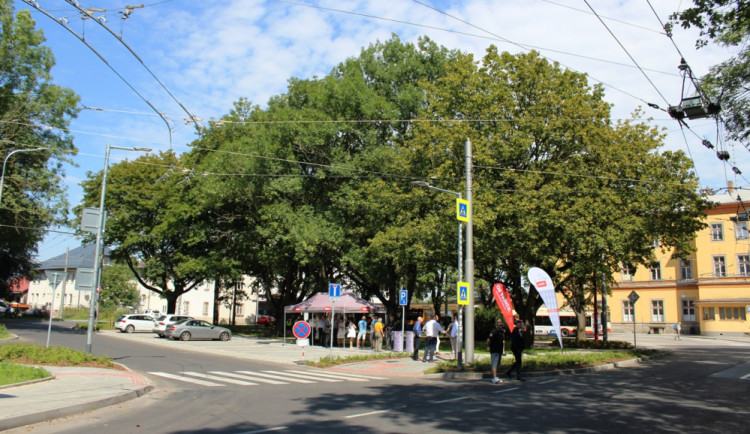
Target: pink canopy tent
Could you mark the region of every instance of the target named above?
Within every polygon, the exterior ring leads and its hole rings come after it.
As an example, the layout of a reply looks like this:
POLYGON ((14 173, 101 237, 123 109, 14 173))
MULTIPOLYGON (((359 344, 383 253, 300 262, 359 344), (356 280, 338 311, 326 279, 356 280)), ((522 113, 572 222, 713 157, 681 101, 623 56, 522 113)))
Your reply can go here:
MULTIPOLYGON (((385 307, 381 305, 377 305, 354 295, 351 291, 344 291, 335 305, 336 312, 360 313, 385 313, 385 307)), ((328 293, 321 292, 296 305, 286 306, 284 309, 285 313, 327 313, 332 311, 332 305, 328 293)))
MULTIPOLYGON (((385 313, 386 310, 384 306, 375 304, 368 301, 357 296, 351 291, 343 291, 338 301, 333 305, 330 300, 329 294, 324 292, 318 293, 304 301, 294 305, 284 307, 284 324, 286 324, 286 317, 287 313, 330 313, 335 308, 335 313, 351 314, 370 313, 385 313)), ((286 338, 286 327, 284 327, 284 338, 286 338)))

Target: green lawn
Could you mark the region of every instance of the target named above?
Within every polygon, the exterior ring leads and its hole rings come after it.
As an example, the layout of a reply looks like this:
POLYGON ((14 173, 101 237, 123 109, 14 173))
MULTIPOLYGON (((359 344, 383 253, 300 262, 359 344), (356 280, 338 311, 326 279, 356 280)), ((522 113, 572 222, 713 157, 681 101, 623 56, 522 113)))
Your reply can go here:
POLYGON ((36 345, 13 343, 11 344, 0 345, 0 385, 4 385, 33 380, 50 376, 46 370, 26 365, 82 366, 105 368, 116 368, 111 359, 106 357, 92 355, 65 347, 53 347, 47 348, 36 345))

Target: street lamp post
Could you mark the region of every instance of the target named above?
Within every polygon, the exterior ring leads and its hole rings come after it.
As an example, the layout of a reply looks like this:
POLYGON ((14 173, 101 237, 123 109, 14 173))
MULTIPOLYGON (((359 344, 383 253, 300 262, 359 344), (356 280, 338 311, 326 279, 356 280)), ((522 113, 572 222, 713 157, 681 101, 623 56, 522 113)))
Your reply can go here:
POLYGON ((104 209, 106 186, 109 158, 111 149, 116 149, 128 151, 137 151, 150 152, 151 148, 134 147, 130 148, 113 146, 108 144, 106 150, 102 181, 99 211, 99 221, 97 231, 94 264, 94 281, 95 285, 92 289, 92 293, 90 299, 90 309, 88 323, 87 334, 86 353, 91 353, 92 342, 98 298, 101 277, 102 247, 102 238, 105 222, 104 209))
POLYGON ((8 160, 10 156, 16 153, 25 152, 29 152, 42 150, 46 150, 48 148, 39 147, 41 148, 27 149, 18 149, 10 151, 6 156, 3 163, 2 169, 2 173, 0 176, 0 206, 2 203, 2 195, 3 191, 5 174, 6 166, 8 160))
MULTIPOLYGON (((462 368, 462 316, 463 308, 459 304, 458 309, 458 316, 457 345, 457 353, 456 355, 458 368, 462 368)), ((458 221, 458 258, 457 281, 462 281, 462 222, 458 221)), ((424 181, 413 181, 412 184, 426 188, 450 194, 456 195, 458 199, 462 199, 462 193, 444 189, 432 185, 424 181)), ((446 294, 446 307, 447 305, 447 292, 446 294)))

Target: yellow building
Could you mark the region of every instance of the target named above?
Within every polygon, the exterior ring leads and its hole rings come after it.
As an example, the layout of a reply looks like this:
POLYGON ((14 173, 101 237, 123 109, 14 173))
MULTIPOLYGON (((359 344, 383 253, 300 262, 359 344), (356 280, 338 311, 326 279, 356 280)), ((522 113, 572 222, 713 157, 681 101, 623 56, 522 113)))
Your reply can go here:
POLYGON ((612 295, 608 299, 612 331, 632 331, 634 326, 639 333, 672 333, 674 324, 681 321, 683 333, 708 335, 743 336, 750 334, 750 323, 747 319, 750 314, 750 241, 748 237, 748 217, 746 207, 750 208, 750 200, 741 203, 737 200, 738 194, 730 183, 727 193, 711 195, 708 199, 719 205, 705 211, 707 227, 697 233, 694 241, 696 250, 688 259, 682 260, 672 256, 672 251, 662 252, 655 241, 656 262, 650 267, 640 266, 633 270, 625 263, 620 273, 614 276, 617 282, 612 288, 612 295), (629 297, 634 292, 638 297, 634 305, 629 297))

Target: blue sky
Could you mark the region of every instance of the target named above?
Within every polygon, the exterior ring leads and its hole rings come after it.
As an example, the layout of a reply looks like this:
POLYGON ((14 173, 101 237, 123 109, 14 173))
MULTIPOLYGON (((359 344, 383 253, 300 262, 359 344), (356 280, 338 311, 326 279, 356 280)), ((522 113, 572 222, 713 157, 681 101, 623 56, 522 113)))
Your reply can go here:
MULTIPOLYGON (((645 106, 650 101, 663 108, 680 102, 682 80, 679 75, 680 51, 698 76, 731 54, 726 48, 711 46, 695 51, 696 32, 677 29, 673 37, 679 52, 660 28, 660 21, 644 0, 589 1, 607 28, 582 0, 466 0, 462 1, 394 0, 363 1, 313 0, 288 1, 142 0, 145 7, 134 9, 127 19, 122 19, 127 2, 105 0, 78 2, 82 9, 93 8, 93 17, 106 23, 142 59, 143 65, 112 35, 91 19, 83 20, 75 8, 64 0, 38 0, 38 5, 57 19, 65 18, 67 25, 107 60, 111 69, 71 32, 21 1, 15 1, 16 9, 30 9, 58 62, 52 72, 56 84, 73 89, 81 98, 82 112, 70 126, 80 153, 73 158, 78 166, 65 169, 69 200, 74 206, 80 202, 82 193, 79 184, 88 171, 102 170, 106 145, 186 151, 196 132, 177 100, 192 114, 203 121, 222 117, 241 97, 263 107, 271 96, 285 92, 288 79, 322 77, 346 58, 358 55, 363 47, 396 34, 404 41, 413 42, 425 34, 439 44, 481 56, 490 44, 514 53, 533 48, 565 66, 589 74, 592 82, 603 82, 615 119, 627 118, 640 105, 653 124, 667 128, 666 149, 684 150, 693 157, 702 185, 720 189, 730 180, 739 186, 747 186, 745 179, 732 173, 731 164, 750 174, 750 153, 740 145, 726 144, 733 159, 728 167, 699 142, 704 137, 716 143, 716 124, 709 120, 688 121, 699 137, 689 134, 685 140, 676 122, 662 111, 645 106), (169 122, 172 133, 162 119, 134 91, 150 102, 169 122), (144 64, 155 74, 174 98, 149 74, 144 64), (624 46, 649 79, 638 69, 620 44, 624 46), (131 89, 112 69, 129 81, 131 89)), ((52 232, 39 247, 38 259, 44 260, 80 245, 78 240, 70 234, 52 232)), ((690 4, 686 0, 650 1, 663 23, 670 13, 690 4)), ((112 150, 111 163, 138 156, 131 153, 112 150)))

